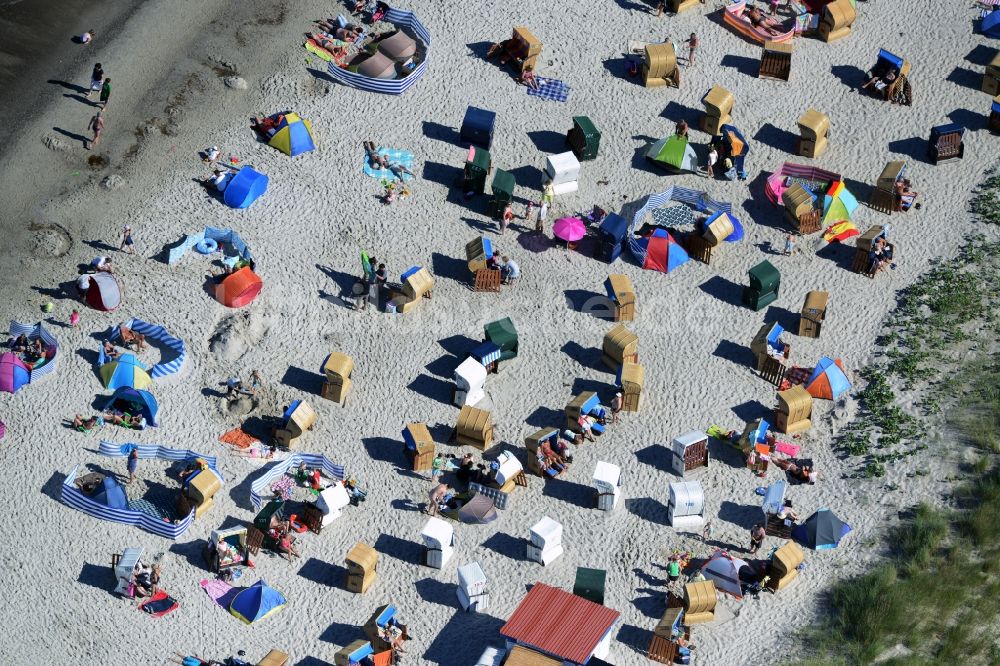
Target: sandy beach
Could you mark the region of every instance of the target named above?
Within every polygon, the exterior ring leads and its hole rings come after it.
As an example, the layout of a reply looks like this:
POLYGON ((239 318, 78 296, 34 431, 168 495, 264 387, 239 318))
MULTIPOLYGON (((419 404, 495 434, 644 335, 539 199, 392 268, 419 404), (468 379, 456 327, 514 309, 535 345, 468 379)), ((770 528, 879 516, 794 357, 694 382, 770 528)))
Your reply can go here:
MULTIPOLYGON (((970 190, 997 156, 997 139, 985 129, 990 99, 978 86, 996 43, 973 32, 968 4, 914 0, 903 17, 894 2, 860 2, 853 35, 833 43, 797 37, 788 83, 756 78, 760 48, 725 27, 713 2, 676 16, 656 18, 637 2, 584 0, 543 12, 526 0, 494 5, 413 0, 402 8, 416 13, 433 36, 425 78, 399 98, 363 92, 330 81, 323 62, 301 47, 314 21, 345 11, 341 5, 314 1, 213 3, 149 0, 114 10, 122 23, 87 47, 68 39, 91 26, 84 17, 52 43, 46 73, 21 83, 37 101, 0 152, 0 201, 4 201, 0 320, 43 321, 62 346, 57 373, 0 398, 9 537, 0 548, 0 587, 8 592, 0 623, 0 662, 7 664, 161 664, 175 652, 221 658, 244 648, 253 659, 279 647, 297 664, 331 664, 338 648, 362 636, 360 626, 384 602, 398 606, 412 633, 403 664, 473 665, 486 645, 503 645, 498 630, 536 581, 571 590, 578 565, 608 570, 606 605, 621 612, 608 661, 619 666, 649 663, 643 652, 664 609, 665 554, 680 548, 706 558, 711 547, 666 525, 668 446, 673 437, 714 424, 737 430, 774 409, 774 388, 752 371, 749 342, 765 320, 796 330, 803 297, 812 289, 832 293, 821 339, 791 336, 794 363, 809 366, 825 355, 841 359, 857 389, 885 314, 935 257, 951 256, 974 226, 966 211, 970 190), (498 442, 487 455, 510 449, 525 459, 524 437, 544 426, 562 426, 565 403, 584 389, 612 397, 614 376, 600 361, 601 340, 612 324, 588 311, 610 273, 627 273, 639 294, 635 330, 646 378, 644 408, 578 448, 568 474, 548 483, 533 475, 492 525, 456 525, 456 555, 441 571, 420 565, 420 534, 430 481, 407 470, 399 431, 410 420, 429 424, 441 450, 458 455, 473 450, 444 443, 459 411, 450 402, 453 370, 481 339, 484 323, 510 316, 519 331, 520 354, 486 382, 498 442), (212 529, 251 522, 250 485, 262 469, 217 439, 248 417, 276 416, 294 399, 307 399, 319 416, 297 450, 323 454, 363 481, 369 497, 319 534, 300 536, 301 559, 291 562, 263 552, 241 583, 264 579, 290 601, 278 615, 247 627, 213 603, 197 583, 210 576, 200 552, 212 529), (227 485, 178 542, 81 514, 59 501, 62 482, 73 467, 97 466, 123 476, 126 462, 97 455, 101 439, 189 449, 217 457, 227 485), (717 249, 710 267, 693 261, 668 274, 642 270, 626 252, 613 266, 594 259, 592 237, 570 252, 552 240, 551 220, 599 206, 626 214, 672 184, 697 189, 732 205, 747 237, 717 249), (891 159, 904 159, 923 208, 889 216, 861 206, 853 218, 859 229, 890 223, 898 266, 871 279, 849 271, 854 246, 819 248, 820 235, 802 237, 793 256, 780 255, 788 229, 781 210, 764 197, 764 179, 786 160, 838 172, 861 202, 891 159), (481 196, 467 202, 453 185, 466 158, 457 133, 468 104, 497 112, 492 164, 516 174, 515 213, 540 196, 545 156, 560 151, 574 115, 588 115, 603 134, 599 158, 582 163, 579 192, 556 198, 544 238, 520 218, 501 236, 481 196), (164 326, 188 344, 184 370, 154 383, 162 424, 139 432, 106 426, 82 435, 62 420, 93 412, 105 394, 94 363, 104 331, 133 317, 164 326), (642 151, 686 118, 700 157, 710 137, 696 129, 704 93, 718 83, 736 95, 733 122, 750 141, 746 182, 666 174, 646 164, 642 151), (223 307, 204 288, 211 261, 193 252, 168 267, 165 249, 206 226, 233 228, 252 249, 264 287, 258 300, 239 311, 223 307), (386 262, 392 280, 412 265, 424 266, 436 277, 434 296, 406 315, 353 311, 344 300, 360 273, 360 249, 386 262), (110 556, 131 545, 170 553, 163 585, 181 608, 156 620, 114 595, 110 556), (572 87, 566 103, 537 99, 482 53, 522 23, 545 43, 538 71, 572 87), (695 30, 701 41, 695 65, 684 68, 681 88, 646 88, 624 71, 627 41, 681 41, 695 30), (270 177, 269 191, 246 211, 228 208, 198 183, 210 173, 197 154, 212 144, 270 177), (125 303, 110 314, 82 307, 79 327, 67 327, 77 266, 100 254, 113 255, 125 303), (362 172, 364 140, 414 153, 412 196, 389 206, 379 202, 380 185, 362 172), (520 283, 497 294, 471 292, 463 246, 481 234, 520 263, 520 283), (911 60, 914 105, 898 107, 856 91, 881 46, 911 60), (291 158, 257 141, 248 118, 286 109, 311 120, 318 150, 291 158), (101 144, 89 152, 82 141, 94 107, 83 98, 94 61, 116 82, 101 144), (748 269, 766 258, 781 271, 781 296, 770 308, 756 313, 738 304, 748 269), (563 523, 565 554, 546 568, 524 559, 527 530, 546 514, 563 523), (381 552, 377 583, 362 597, 342 587, 344 554, 359 540, 381 552), (491 582, 491 605, 484 613, 462 613, 455 598, 456 566, 479 561, 491 582), (354 387, 344 408, 319 398, 320 366, 332 350, 354 358, 354 387), (815 160, 795 156, 796 120, 811 106, 831 117, 830 150, 815 160), (924 160, 929 129, 947 121, 965 126, 965 159, 935 166, 924 160), (599 460, 623 467, 623 502, 607 515, 591 507, 592 471, 599 460), (251 414, 233 411, 219 389, 228 376, 259 370, 265 383, 251 414), (124 224, 134 228, 137 255, 117 252, 124 224), (232 69, 248 83, 245 91, 222 84, 232 69)), ((831 441, 857 411, 853 393, 838 402, 816 401, 812 429, 796 441, 820 471, 821 483, 790 491, 801 514, 830 507, 854 529, 836 550, 808 552, 800 580, 759 600, 721 600, 716 623, 696 627, 697 664, 771 664, 796 657, 788 634, 823 614, 817 596, 833 580, 863 571, 881 554, 877 536, 916 500, 946 496, 961 447, 936 452, 931 474, 911 476, 928 458, 911 457, 877 480, 851 479, 857 464, 831 449, 831 441)), ((712 465, 699 472, 716 541, 745 556, 748 528, 762 518, 756 488, 782 477, 773 467, 765 480, 751 476, 737 450, 712 444, 712 465)), ((138 483, 167 483, 163 464, 142 461, 138 483)), ((157 363, 155 346, 139 358, 157 363)))

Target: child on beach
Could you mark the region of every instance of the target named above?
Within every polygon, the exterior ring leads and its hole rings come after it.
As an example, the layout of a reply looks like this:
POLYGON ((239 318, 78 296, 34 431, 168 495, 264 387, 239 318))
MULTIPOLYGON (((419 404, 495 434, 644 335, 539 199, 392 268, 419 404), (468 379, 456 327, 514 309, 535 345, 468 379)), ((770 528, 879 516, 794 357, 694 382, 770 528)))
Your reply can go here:
POLYGON ((90 29, 78 37, 79 43, 84 44, 88 44, 93 41, 96 35, 96 31, 94 29, 90 29))
POLYGON ((112 89, 111 82, 111 78, 105 78, 103 86, 101 87, 99 99, 102 109, 106 107, 110 97, 112 89))
POLYGON ((706 173, 707 177, 714 178, 714 166, 717 162, 718 158, 718 153, 715 146, 711 145, 707 158, 706 173))
POLYGON ((532 219, 535 207, 535 203, 532 201, 528 201, 526 205, 525 212, 523 218, 525 221, 529 221, 532 219))
POLYGON ((503 235, 510 223, 514 219, 514 214, 512 208, 512 204, 508 203, 503 212, 500 221, 500 234, 503 235))
POLYGON ((134 243, 132 236, 132 230, 130 225, 126 224, 123 228, 123 239, 120 247, 120 251, 124 251, 130 254, 135 254, 134 243))
POLYGON ((546 220, 547 214, 549 207, 549 202, 543 200, 540 206, 537 220, 536 225, 536 231, 542 233, 544 232, 544 225, 546 220))
POLYGON ((71 327, 75 327, 79 324, 80 318, 80 313, 75 309, 72 311, 69 319, 71 327))
POLYGON ((94 67, 91 78, 89 90, 87 96, 88 100, 94 92, 99 92, 101 88, 104 77, 104 72, 101 63, 97 63, 94 67))
POLYGON ((794 234, 789 234, 786 238, 784 248, 784 255, 788 256, 794 252, 796 241, 794 234))

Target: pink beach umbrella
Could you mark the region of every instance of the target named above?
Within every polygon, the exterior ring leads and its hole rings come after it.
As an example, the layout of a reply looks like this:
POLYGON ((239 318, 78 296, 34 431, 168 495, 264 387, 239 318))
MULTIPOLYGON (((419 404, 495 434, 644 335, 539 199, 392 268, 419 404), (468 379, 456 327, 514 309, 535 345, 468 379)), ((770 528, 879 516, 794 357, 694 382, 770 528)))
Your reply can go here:
POLYGON ((554 236, 569 243, 575 242, 581 240, 586 234, 586 227, 583 221, 575 217, 565 217, 555 221, 553 228, 553 232, 554 236))

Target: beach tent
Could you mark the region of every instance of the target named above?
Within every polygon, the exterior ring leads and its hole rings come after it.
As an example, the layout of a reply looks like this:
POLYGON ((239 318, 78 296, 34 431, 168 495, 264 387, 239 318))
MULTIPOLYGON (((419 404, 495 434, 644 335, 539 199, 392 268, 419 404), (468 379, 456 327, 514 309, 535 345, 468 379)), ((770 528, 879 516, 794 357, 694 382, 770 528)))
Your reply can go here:
POLYGON ((30 376, 30 371, 27 365, 15 354, 11 352, 5 352, 0 357, 0 391, 14 393, 21 387, 29 382, 30 376))
POLYGON ((85 295, 86 302, 95 309, 102 311, 112 311, 121 305, 122 297, 120 287, 116 279, 112 274, 104 272, 90 274, 90 283, 85 295))
POLYGON ((707 579, 714 581, 717 589, 738 599, 743 599, 741 576, 748 578, 754 573, 746 561, 732 556, 725 551, 717 550, 712 556, 702 567, 701 571, 707 579))
POLYGON ((694 150, 686 137, 675 134, 664 138, 652 144, 645 154, 646 158, 655 164, 671 170, 696 171, 698 162, 694 150))
POLYGON ((688 261, 689 257, 687 253, 673 238, 665 229, 656 229, 650 236, 639 240, 637 244, 643 251, 640 262, 643 268, 668 273, 688 261))
POLYGON ((153 383, 145 367, 132 353, 125 353, 118 359, 101 365, 99 369, 101 380, 105 388, 114 389, 125 387, 136 389, 147 389, 153 383))
POLYGON ((103 406, 101 411, 107 411, 113 408, 132 415, 141 414, 149 425, 154 426, 158 425, 157 417, 158 407, 156 399, 147 391, 122 386, 115 391, 103 406))
POLYGON ((849 221, 853 213, 858 207, 858 203, 855 197, 847 189, 842 179, 832 183, 825 196, 823 210, 822 224, 827 227, 841 221, 849 221))
POLYGON ((841 520, 829 509, 820 509, 809 517, 805 522, 792 529, 791 534, 792 538, 804 545, 815 550, 833 549, 837 547, 840 541, 852 528, 841 520))
POLYGON ((1000 9, 989 13, 982 19, 981 30, 984 35, 993 38, 1000 39, 1000 9))
POLYGON ((236 617, 247 624, 251 624, 264 618, 280 610, 287 602, 285 598, 280 592, 269 586, 263 580, 259 580, 251 586, 237 593, 230 603, 229 610, 236 617))
POLYGON ((96 502, 107 506, 113 509, 124 509, 128 508, 128 501, 123 489, 118 483, 114 477, 106 476, 103 480, 100 487, 91 495, 91 499, 96 502))
POLYGON ((230 179, 223 193, 223 197, 226 204, 231 207, 241 209, 248 207, 267 190, 268 177, 248 166, 244 166, 230 179))
POLYGON ((806 389, 812 397, 821 399, 836 400, 851 388, 851 384, 841 366, 839 360, 835 361, 825 356, 820 359, 805 385, 806 389))
POLYGON ((499 516, 493 501, 485 495, 481 494, 476 494, 465 503, 457 512, 457 518, 460 522, 470 524, 486 524, 495 521, 499 516))
POLYGON ((216 292, 217 299, 225 306, 233 308, 243 307, 253 302, 260 292, 263 286, 263 281, 246 265, 237 271, 225 277, 218 286, 216 292))
POLYGON ((296 113, 287 113, 275 133, 269 141, 268 144, 290 156, 295 156, 315 149, 315 144, 313 139, 310 121, 300 118, 296 113))

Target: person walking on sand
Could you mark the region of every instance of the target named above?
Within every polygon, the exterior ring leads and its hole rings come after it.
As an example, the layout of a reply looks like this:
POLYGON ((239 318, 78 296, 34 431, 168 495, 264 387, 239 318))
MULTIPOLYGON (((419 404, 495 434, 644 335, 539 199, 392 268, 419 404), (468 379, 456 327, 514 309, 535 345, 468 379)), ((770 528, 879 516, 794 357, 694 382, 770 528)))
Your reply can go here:
POLYGON ((535 203, 532 201, 527 201, 525 212, 523 218, 526 222, 530 221, 533 217, 535 210, 535 203))
POLYGON ((718 158, 718 153, 714 144, 709 147, 710 149, 707 157, 706 172, 706 176, 710 178, 714 178, 714 166, 717 162, 718 158))
POLYGON ((536 231, 540 233, 544 233, 544 227, 549 207, 549 203, 543 199, 539 208, 538 217, 536 223, 536 231))
POLYGON ((711 540, 713 531, 713 525, 711 519, 705 523, 703 528, 702 535, 703 542, 706 543, 711 540))
POLYGON ((795 234, 788 234, 785 241, 784 250, 784 255, 789 256, 794 252, 796 243, 795 234))
POLYGON ((763 543, 766 533, 763 524, 757 523, 750 529, 750 545, 749 554, 755 554, 763 543))
POLYGON ((94 67, 92 74, 88 93, 87 94, 87 99, 89 100, 94 92, 100 93, 104 76, 104 72, 101 63, 97 63, 94 67))
POLYGON ((76 327, 79 323, 80 319, 80 315, 77 309, 73 309, 69 319, 71 327, 76 327))
POLYGON ((700 43, 699 39, 697 38, 696 33, 692 32, 689 38, 684 43, 688 45, 689 55, 688 54, 687 65, 689 66, 693 65, 695 61, 695 52, 700 43))
POLYGON ((546 179, 543 185, 543 195, 542 199, 543 203, 551 205, 554 199, 554 187, 551 180, 546 179))
POLYGON ((138 458, 138 452, 136 448, 133 448, 130 452, 127 461, 127 469, 129 477, 126 483, 131 484, 135 479, 135 475, 137 470, 138 458))
POLYGON ((621 392, 616 392, 610 406, 612 414, 612 424, 617 424, 619 421, 619 415, 622 410, 623 405, 622 394, 621 392))
POLYGON ((120 247, 120 251, 124 251, 130 254, 135 254, 134 245, 134 241, 132 235, 132 229, 130 225, 126 224, 123 228, 122 234, 123 234, 122 242, 120 247))
POLYGON ((508 226, 515 216, 512 209, 512 204, 508 203, 503 211, 500 222, 500 234, 504 235, 508 226))
POLYGON ((93 137, 86 146, 88 150, 92 150, 99 142, 103 131, 104 125, 103 111, 99 109, 91 119, 88 125, 88 130, 92 131, 93 137))
POLYGON ((109 77, 104 80, 103 86, 101 87, 99 100, 101 105, 102 105, 102 109, 106 107, 111 95, 112 88, 111 84, 111 80, 109 77))

